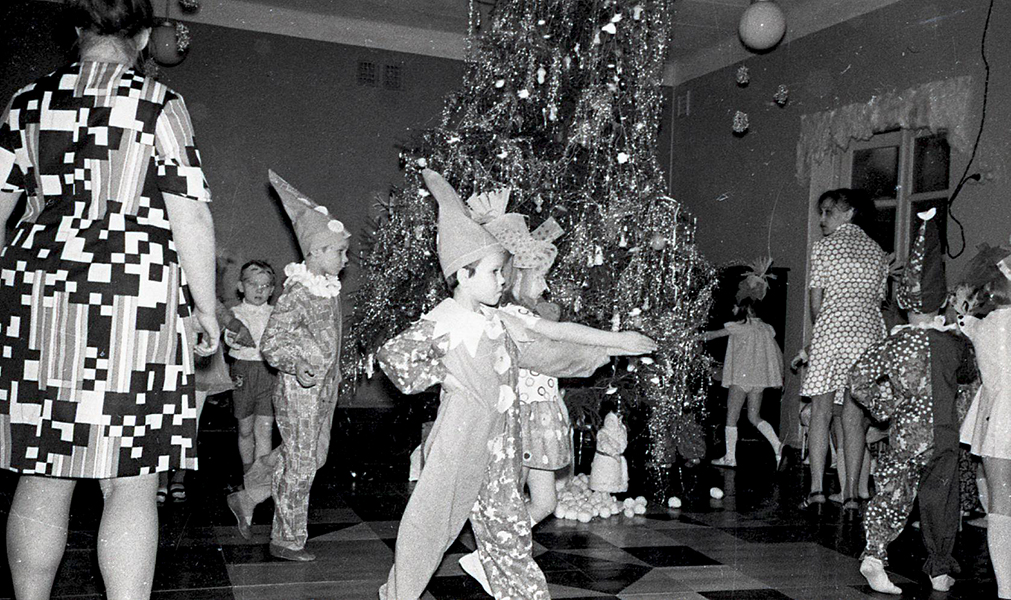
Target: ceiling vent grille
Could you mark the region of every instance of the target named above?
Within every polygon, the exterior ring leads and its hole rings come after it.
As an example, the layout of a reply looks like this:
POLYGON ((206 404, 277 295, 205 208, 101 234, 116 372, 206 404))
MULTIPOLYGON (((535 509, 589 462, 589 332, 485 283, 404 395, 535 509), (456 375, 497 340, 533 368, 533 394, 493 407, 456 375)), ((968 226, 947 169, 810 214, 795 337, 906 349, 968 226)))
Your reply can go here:
POLYGON ((390 90, 399 90, 403 89, 403 68, 399 65, 386 65, 384 69, 384 88, 390 90))
POLYGON ((378 84, 378 74, 377 66, 374 62, 368 61, 359 61, 357 71, 357 81, 359 86, 370 87, 376 87, 378 84))

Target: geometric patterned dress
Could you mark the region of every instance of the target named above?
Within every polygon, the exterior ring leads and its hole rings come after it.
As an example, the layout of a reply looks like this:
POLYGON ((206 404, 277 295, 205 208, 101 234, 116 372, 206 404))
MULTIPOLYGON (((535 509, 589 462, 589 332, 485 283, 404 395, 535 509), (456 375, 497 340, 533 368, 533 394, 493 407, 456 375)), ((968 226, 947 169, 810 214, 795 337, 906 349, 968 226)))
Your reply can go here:
POLYGON ((162 194, 167 193, 201 202, 211 201, 183 99, 165 86, 121 64, 86 61, 65 67, 18 91, 2 116, 0 137, 0 191, 27 196, 27 207, 0 258, 0 467, 26 474, 79 478, 111 478, 196 467, 196 418, 190 301, 162 194))

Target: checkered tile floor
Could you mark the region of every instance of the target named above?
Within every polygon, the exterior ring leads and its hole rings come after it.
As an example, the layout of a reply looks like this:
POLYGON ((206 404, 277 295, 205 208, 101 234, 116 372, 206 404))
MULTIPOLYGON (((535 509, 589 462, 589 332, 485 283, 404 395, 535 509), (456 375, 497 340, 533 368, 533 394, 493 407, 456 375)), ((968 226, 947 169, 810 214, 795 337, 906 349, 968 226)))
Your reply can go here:
MULTIPOLYGON (((818 515, 798 511, 805 470, 798 465, 775 476, 764 462, 748 466, 746 458, 736 471, 699 467, 686 474, 685 508, 676 512, 654 504, 646 515, 633 518, 617 517, 587 524, 549 519, 535 529, 535 555, 549 582, 553 598, 619 598, 625 600, 779 599, 838 600, 890 597, 872 593, 857 570, 863 535, 860 520, 847 519, 831 504, 818 515), (709 500, 708 489, 716 485, 727 493, 721 501, 709 500)), ((254 538, 248 542, 239 537, 225 502, 224 461, 215 462, 207 444, 232 444, 231 437, 209 433, 201 439, 202 469, 189 478, 189 502, 163 507, 154 599, 373 599, 392 562, 398 521, 409 495, 409 486, 391 476, 352 483, 336 463, 319 472, 312 494, 308 548, 318 556, 313 563, 291 563, 273 559, 267 554, 272 504, 261 505, 254 516, 254 538)), ((996 597, 986 549, 985 529, 964 528, 956 553, 964 569, 950 595, 930 594, 929 585, 918 569, 925 555, 917 531, 911 528, 892 546, 892 578, 904 591, 902 598, 948 598, 972 600, 996 597)), ((96 485, 82 484, 74 501, 70 539, 54 592, 54 598, 103 598, 94 549, 100 496, 96 485)), ((456 560, 474 546, 467 529, 451 548, 423 598, 430 600, 460 600, 488 598, 459 568, 456 560)), ((7 473, 0 476, 0 512, 6 513, 15 478, 7 473)), ((12 595, 7 566, 0 568, 0 598, 12 595)))

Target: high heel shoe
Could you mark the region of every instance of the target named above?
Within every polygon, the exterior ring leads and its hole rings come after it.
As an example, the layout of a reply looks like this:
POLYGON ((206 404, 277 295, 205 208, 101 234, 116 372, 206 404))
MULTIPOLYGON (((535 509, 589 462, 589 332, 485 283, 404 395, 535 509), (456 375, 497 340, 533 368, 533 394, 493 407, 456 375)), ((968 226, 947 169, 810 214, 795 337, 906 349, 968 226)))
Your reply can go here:
POLYGON ((803 510, 813 509, 820 510, 826 502, 826 497, 823 491, 816 491, 808 494, 808 496, 801 502, 800 507, 803 510), (815 499, 820 497, 820 501, 815 499))

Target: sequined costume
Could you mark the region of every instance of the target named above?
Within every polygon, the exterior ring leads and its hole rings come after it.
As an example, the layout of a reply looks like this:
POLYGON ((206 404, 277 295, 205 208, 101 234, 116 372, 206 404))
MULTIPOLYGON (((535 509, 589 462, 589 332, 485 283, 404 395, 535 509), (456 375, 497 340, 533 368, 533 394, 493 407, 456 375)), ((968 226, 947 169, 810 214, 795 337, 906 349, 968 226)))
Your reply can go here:
POLYGON ((532 322, 486 308, 479 314, 448 298, 402 333, 389 341, 377 355, 380 366, 398 388, 409 395, 442 383, 440 410, 425 446, 425 467, 401 519, 395 552, 395 561, 387 583, 380 590, 380 598, 392 600, 415 600, 420 597, 445 554, 469 517, 478 543, 478 554, 496 599, 543 599, 549 597, 544 575, 533 560, 529 514, 520 493, 519 410, 516 393, 518 367, 537 367, 540 372, 556 376, 588 375, 607 359, 600 349, 538 340, 531 332, 532 322))
POLYGON ((959 520, 957 392, 959 384, 971 382, 976 376, 975 360, 971 344, 951 326, 942 326, 940 318, 927 326, 902 326, 895 328, 890 336, 870 348, 850 370, 849 382, 855 401, 865 407, 875 420, 890 422, 888 447, 879 458, 874 478, 877 491, 868 506, 864 521, 867 543, 863 556, 878 558, 887 565, 887 547, 902 531, 915 499, 919 498, 921 529, 928 557, 923 569, 931 577, 959 572, 959 567, 952 555, 959 520))

